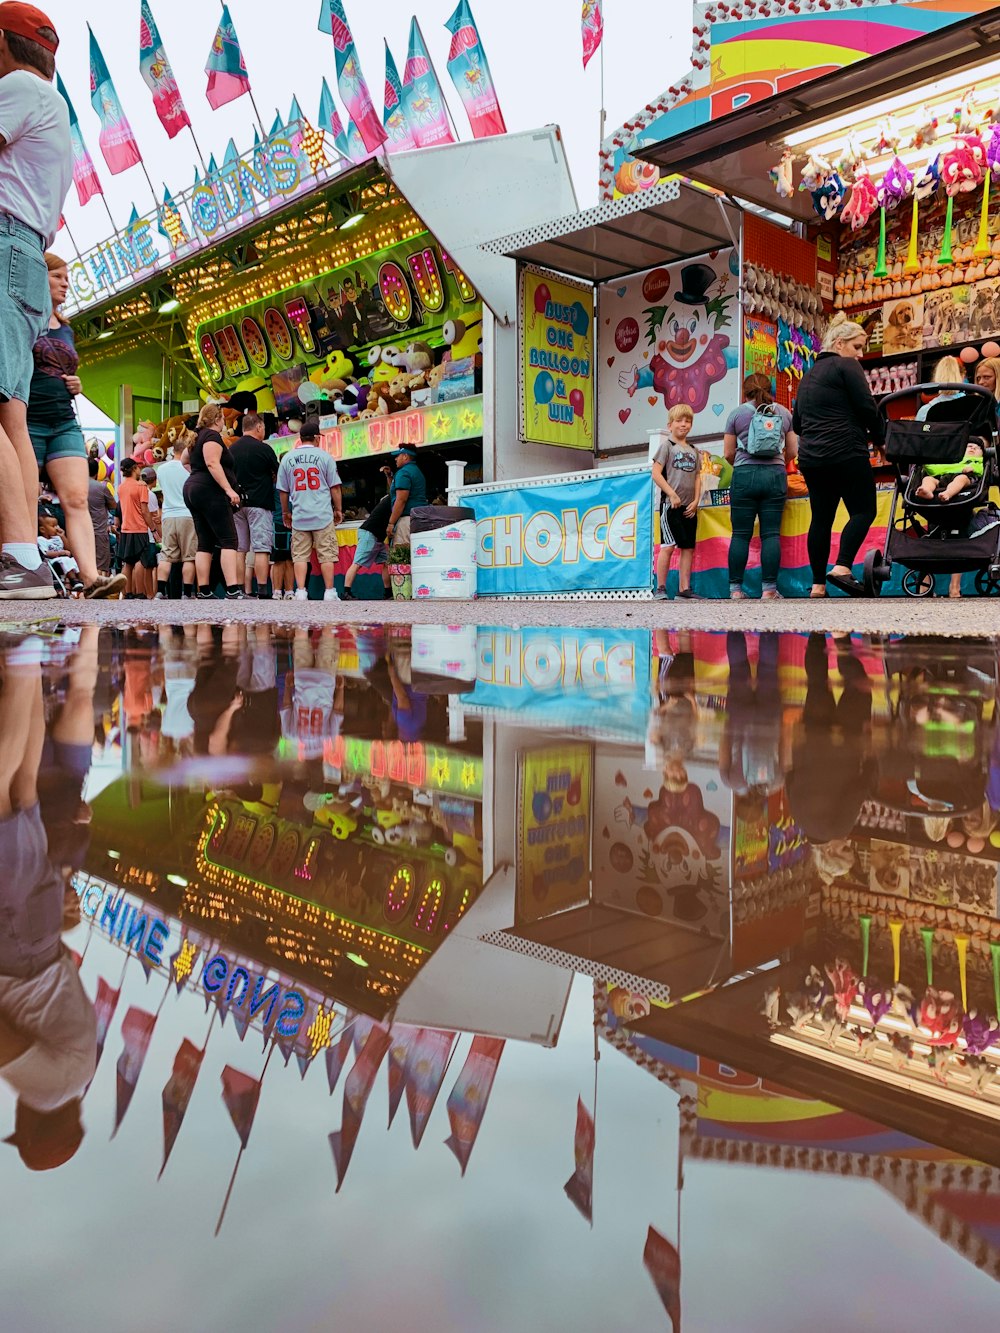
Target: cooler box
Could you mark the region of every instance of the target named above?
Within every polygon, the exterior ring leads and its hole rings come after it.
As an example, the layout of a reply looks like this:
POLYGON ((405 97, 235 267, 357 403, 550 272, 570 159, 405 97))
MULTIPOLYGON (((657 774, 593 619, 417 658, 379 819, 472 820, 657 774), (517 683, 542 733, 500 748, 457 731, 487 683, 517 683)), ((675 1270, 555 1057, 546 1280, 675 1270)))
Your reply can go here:
POLYGON ((476 563, 477 541, 475 511, 468 507, 418 506, 410 512, 410 541, 413 596, 415 600, 470 599, 477 597, 477 570, 476 563))

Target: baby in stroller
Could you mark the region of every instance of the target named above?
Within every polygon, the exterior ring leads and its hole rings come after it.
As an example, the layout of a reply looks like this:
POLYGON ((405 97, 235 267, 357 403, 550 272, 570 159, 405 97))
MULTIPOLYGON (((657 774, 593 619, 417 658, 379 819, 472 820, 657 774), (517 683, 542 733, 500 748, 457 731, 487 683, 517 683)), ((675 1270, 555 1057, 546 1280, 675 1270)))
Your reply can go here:
POLYGON ((984 473, 984 455, 982 445, 976 440, 971 440, 961 461, 957 463, 924 464, 923 477, 914 493, 915 499, 932 500, 936 497, 940 503, 945 503, 957 497, 964 491, 975 486, 984 473), (943 479, 951 477, 942 490, 943 479))
POLYGON ((41 556, 52 569, 56 577, 57 587, 67 587, 71 593, 77 593, 83 590, 84 585, 77 562, 66 545, 65 534, 54 514, 40 513, 38 520, 38 539, 37 543, 41 556))

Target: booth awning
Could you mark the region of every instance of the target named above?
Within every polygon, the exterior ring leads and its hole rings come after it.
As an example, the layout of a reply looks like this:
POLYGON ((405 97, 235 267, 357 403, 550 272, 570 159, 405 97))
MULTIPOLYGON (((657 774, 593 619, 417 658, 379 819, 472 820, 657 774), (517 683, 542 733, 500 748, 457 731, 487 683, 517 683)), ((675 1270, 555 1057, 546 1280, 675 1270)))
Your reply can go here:
POLYGON ((997 39, 1000 35, 1000 9, 995 9, 822 77, 815 79, 662 141, 635 147, 634 156, 657 165, 664 174, 685 174, 728 194, 802 220, 816 220, 809 191, 795 191, 788 199, 779 199, 768 181, 768 173, 778 160, 788 137, 839 117, 861 118, 884 113, 879 103, 906 93, 919 103, 934 89, 929 86, 968 71, 968 86, 985 77, 997 78, 997 39), (990 70, 976 69, 990 61, 990 70))
POLYGON ((738 211, 720 195, 676 180, 664 182, 637 198, 614 201, 482 244, 485 252, 514 258, 595 284, 610 281, 693 255, 735 244, 738 236, 738 211))

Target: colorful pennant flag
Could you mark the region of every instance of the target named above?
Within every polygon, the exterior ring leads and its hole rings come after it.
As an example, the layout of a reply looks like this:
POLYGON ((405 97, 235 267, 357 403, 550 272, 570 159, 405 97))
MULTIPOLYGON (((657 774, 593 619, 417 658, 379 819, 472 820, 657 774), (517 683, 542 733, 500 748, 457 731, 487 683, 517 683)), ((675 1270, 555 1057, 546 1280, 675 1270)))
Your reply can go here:
POLYGON ((453 36, 447 63, 449 72, 465 107, 474 137, 479 138, 506 133, 506 127, 493 82, 488 62, 468 0, 461 0, 457 8, 445 25, 453 36))
MULTIPOLYGON (((347 158, 347 142, 345 132, 331 92, 324 77, 322 84, 321 96, 318 119, 318 125, 321 130, 332 135, 338 152, 343 157, 347 158)), ((329 12, 324 2, 324 15, 329 12)))
POLYGON ((419 147, 432 147, 454 142, 443 93, 424 41, 417 19, 414 17, 411 22, 408 56, 403 76, 404 108, 413 137, 419 147))
POLYGON ((345 136, 347 145, 347 156, 353 163, 365 162, 371 155, 353 119, 349 119, 345 136))
POLYGON ((383 123, 388 135, 387 151, 391 152, 412 150, 418 146, 413 136, 406 114, 402 83, 392 54, 386 41, 385 46, 385 79, 383 123))
POLYGON ((338 1178, 337 1191, 341 1188, 354 1151, 364 1114, 377 1073, 391 1041, 388 1030, 377 1024, 371 1029, 362 1051, 345 1081, 341 1130, 330 1133, 329 1138, 338 1178))
POLYGON ((351 1048, 352 1038, 350 1030, 345 1030, 341 1035, 337 1045, 329 1045, 326 1050, 326 1064, 330 1093, 334 1092, 341 1073, 351 1048))
POLYGON ((406 1074, 410 1055, 420 1034, 418 1029, 399 1027, 393 1030, 389 1054, 388 1076, 389 1090, 389 1107, 388 1126, 392 1125, 406 1086, 406 1074))
POLYGON ((574 1147, 576 1169, 564 1188, 567 1196, 589 1223, 593 1223, 593 1172, 595 1141, 595 1127, 593 1117, 578 1096, 577 1117, 574 1147))
POLYGON ((101 977, 99 976, 94 1004, 96 1019, 96 1047, 95 1070, 101 1059, 110 1027, 120 995, 120 988, 114 989, 101 977))
POLYGON ((449 1097, 447 1106, 452 1132, 446 1143, 458 1160, 464 1175, 479 1133, 505 1043, 503 1039, 475 1036, 463 1068, 449 1097))
POLYGON ((604 34, 602 6, 603 0, 582 0, 582 15, 581 22, 583 53, 583 65, 585 69, 591 59, 596 53, 602 42, 604 34))
POLYGON ((220 23, 215 36, 205 69, 208 80, 206 92, 207 100, 215 109, 250 92, 250 82, 237 35, 227 7, 224 3, 220 23))
POLYGON ((204 1056, 204 1048, 196 1047, 189 1039, 184 1039, 174 1059, 172 1073, 162 1091, 163 1128, 164 1132, 164 1154, 159 1176, 163 1174, 191 1099, 204 1056))
POLYGON ((419 1148, 430 1116, 442 1086, 455 1039, 455 1034, 432 1029, 421 1029, 407 1065, 406 1093, 413 1146, 419 1148))
POLYGON ((97 194, 103 194, 103 189, 92 160, 83 138, 77 115, 58 72, 56 76, 57 89, 64 101, 68 111, 73 162, 73 177, 80 205, 84 205, 97 194))
POLYGON ((643 1255, 644 1265, 649 1273, 671 1322, 674 1333, 680 1333, 681 1310, 680 1303, 680 1256, 678 1250, 650 1225, 643 1255))
POLYGON ((124 1047, 117 1063, 116 1116, 111 1138, 115 1137, 130 1104, 146 1057, 150 1041, 156 1022, 156 1016, 133 1006, 127 1012, 122 1024, 124 1047))
POLYGON ((360 64, 356 48, 341 0, 328 0, 331 31, 334 44, 338 84, 341 98, 348 114, 354 121, 368 153, 375 153, 386 140, 387 136, 375 110, 360 64))
POLYGON ((247 1146, 258 1106, 262 1083, 262 1079, 255 1079, 227 1064, 221 1074, 224 1101, 243 1148, 247 1146))
POLYGON ((100 147, 111 174, 118 174, 140 163, 142 158, 131 127, 121 105, 99 46, 88 24, 90 51, 90 88, 92 105, 101 122, 100 147))
POLYGON ((171 140, 182 128, 190 128, 191 123, 185 108, 177 82, 168 59, 150 7, 149 0, 141 0, 140 23, 140 74, 151 91, 156 114, 171 140))

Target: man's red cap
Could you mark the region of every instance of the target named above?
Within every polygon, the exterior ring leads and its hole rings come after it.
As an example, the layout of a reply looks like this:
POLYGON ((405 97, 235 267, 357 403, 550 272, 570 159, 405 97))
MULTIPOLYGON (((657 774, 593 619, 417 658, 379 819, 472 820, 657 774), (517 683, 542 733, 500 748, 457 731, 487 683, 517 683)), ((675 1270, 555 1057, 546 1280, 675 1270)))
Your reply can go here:
POLYGON ((51 20, 38 8, 21 0, 5 0, 0 5, 0 30, 6 31, 34 42, 53 54, 58 50, 58 36, 54 39, 41 35, 39 30, 46 27, 55 33, 55 27, 51 20))

